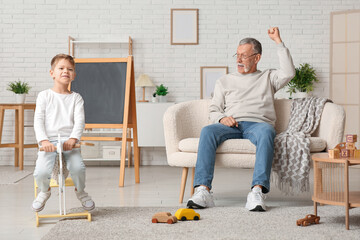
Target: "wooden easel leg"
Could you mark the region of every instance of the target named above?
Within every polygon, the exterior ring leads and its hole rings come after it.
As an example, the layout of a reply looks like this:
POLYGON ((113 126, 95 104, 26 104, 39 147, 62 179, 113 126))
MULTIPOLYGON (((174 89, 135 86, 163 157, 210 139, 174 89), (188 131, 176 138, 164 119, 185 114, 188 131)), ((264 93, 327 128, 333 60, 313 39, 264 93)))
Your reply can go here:
POLYGON ((134 157, 134 161, 135 179, 135 183, 140 183, 140 170, 139 172, 140 166, 140 151, 138 145, 137 123, 136 112, 136 101, 135 92, 134 65, 133 60, 131 63, 132 68, 131 69, 131 90, 132 88, 131 95, 131 107, 132 105, 131 111, 133 124, 135 125, 133 128, 133 137, 134 157))
POLYGON ((125 170, 126 152, 127 140, 127 134, 128 136, 127 129, 127 123, 126 123, 123 128, 122 137, 121 153, 120 160, 120 172, 119 183, 119 187, 123 187, 124 186, 125 170))
MULTIPOLYGON (((128 163, 128 167, 132 166, 131 165, 132 157, 132 147, 131 142, 128 142, 127 145, 127 153, 128 163)), ((131 138, 131 129, 128 129, 127 136, 129 138, 131 138)))
POLYGON ((128 56, 127 65, 126 87, 125 92, 125 100, 124 109, 123 126, 122 141, 121 160, 120 173, 119 186, 122 187, 124 186, 125 164, 126 149, 127 139, 127 132, 129 127, 128 124, 134 124, 133 129, 134 158, 135 180, 136 184, 140 182, 140 178, 139 167, 140 163, 139 158, 139 152, 137 138, 136 113, 135 85, 134 72, 134 65, 132 56, 128 56), (129 120, 129 113, 130 115, 131 118, 129 120))
MULTIPOLYGON (((126 148, 126 143, 127 145, 126 141, 123 140, 122 145, 121 151, 120 168, 119 186, 119 187, 123 187, 124 185, 125 169, 125 164, 126 148)), ((126 135, 126 133, 122 134, 125 135, 126 135)), ((123 138, 124 140, 124 137, 123 138)))
POLYGON ((182 203, 183 201, 184 194, 185 190, 187 177, 188 173, 188 168, 186 167, 184 167, 182 173, 181 186, 179 199, 179 203, 182 203))
POLYGON ((127 62, 127 74, 126 79, 125 95, 124 112, 123 120, 122 135, 122 140, 120 169, 119 186, 122 187, 124 186, 125 168, 126 153, 127 141, 128 128, 130 127, 128 125, 129 121, 129 115, 131 108, 130 103, 131 105, 131 91, 135 91, 131 87, 135 84, 131 82, 134 78, 133 73, 133 69, 132 58, 133 57, 129 56, 127 62))
MULTIPOLYGON (((140 183, 140 171, 139 173, 140 165, 140 150, 138 146, 137 139, 137 137, 136 138, 134 137, 134 161, 135 179, 135 183, 140 183)), ((138 131, 134 129, 134 136, 136 136, 137 136, 137 132, 138 131)))

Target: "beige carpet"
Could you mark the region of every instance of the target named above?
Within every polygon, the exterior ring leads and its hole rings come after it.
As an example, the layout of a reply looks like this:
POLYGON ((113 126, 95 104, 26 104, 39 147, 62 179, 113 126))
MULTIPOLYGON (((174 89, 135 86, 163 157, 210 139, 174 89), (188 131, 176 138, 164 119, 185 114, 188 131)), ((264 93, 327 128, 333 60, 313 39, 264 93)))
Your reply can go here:
POLYGON ((15 184, 28 176, 32 174, 32 171, 24 170, 18 170, 18 168, 14 169, 16 167, 11 167, 4 166, 0 167, 0 185, 2 185, 15 184))
POLYGON ((180 222, 171 225, 167 224, 155 224, 151 223, 151 218, 154 213, 162 211, 170 211, 173 215, 178 208, 141 207, 107 208, 98 208, 93 213, 93 221, 89 222, 84 219, 61 220, 42 238, 51 240, 58 239, 151 239, 328 239, 360 239, 360 208, 350 209, 350 230, 345 230, 345 211, 344 207, 334 206, 323 206, 319 207, 318 213, 321 218, 320 224, 303 227, 296 226, 296 220, 305 217, 306 214, 313 213, 313 207, 308 207, 277 207, 271 208, 266 212, 249 212, 243 208, 227 207, 217 207, 209 209, 197 210, 201 217, 200 221, 192 221, 180 222))

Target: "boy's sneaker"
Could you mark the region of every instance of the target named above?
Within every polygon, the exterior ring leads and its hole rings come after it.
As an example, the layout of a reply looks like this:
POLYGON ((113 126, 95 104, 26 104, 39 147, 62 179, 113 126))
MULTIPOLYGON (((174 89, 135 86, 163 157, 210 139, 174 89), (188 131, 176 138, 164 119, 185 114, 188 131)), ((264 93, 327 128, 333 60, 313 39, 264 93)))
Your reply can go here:
POLYGON ((264 201, 266 197, 262 192, 262 189, 259 187, 254 187, 247 197, 247 202, 245 208, 246 208, 250 211, 266 211, 266 207, 264 201))
POLYGON ((215 206, 212 194, 203 186, 198 186, 200 187, 195 188, 195 192, 192 197, 188 200, 187 205, 188 208, 202 208, 213 207, 215 206))
POLYGON ((43 210, 45 206, 46 201, 48 200, 51 195, 51 190, 50 190, 46 192, 40 192, 36 198, 33 202, 32 205, 32 210, 36 212, 39 212, 43 210))
POLYGON ((77 197, 80 201, 82 205, 85 210, 90 211, 94 209, 95 208, 95 204, 94 202, 89 195, 85 191, 81 192, 75 191, 77 197))

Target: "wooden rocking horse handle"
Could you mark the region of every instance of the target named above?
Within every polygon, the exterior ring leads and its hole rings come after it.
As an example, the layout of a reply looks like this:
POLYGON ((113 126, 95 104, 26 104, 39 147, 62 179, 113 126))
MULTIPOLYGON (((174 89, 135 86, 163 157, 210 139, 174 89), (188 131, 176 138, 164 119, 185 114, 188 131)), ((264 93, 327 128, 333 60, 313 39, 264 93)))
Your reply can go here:
MULTIPOLYGON (((94 146, 94 144, 92 143, 85 142, 81 142, 76 144, 75 144, 73 148, 79 148, 82 146, 80 145, 89 146, 94 146)), ((43 147, 42 147, 38 150, 40 151, 44 151, 43 147)), ((55 149, 56 150, 57 150, 56 146, 55 149)))

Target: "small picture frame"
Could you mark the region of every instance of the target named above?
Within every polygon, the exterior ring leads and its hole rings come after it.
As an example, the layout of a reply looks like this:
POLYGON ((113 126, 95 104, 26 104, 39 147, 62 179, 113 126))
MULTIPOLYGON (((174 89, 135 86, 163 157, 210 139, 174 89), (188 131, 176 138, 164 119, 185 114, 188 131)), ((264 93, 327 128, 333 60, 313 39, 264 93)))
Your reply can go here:
POLYGON ((171 45, 198 45, 198 15, 199 9, 171 9, 171 45))
POLYGON ((203 99, 209 99, 213 97, 213 93, 216 81, 222 76, 227 74, 228 72, 228 67, 226 66, 202 66, 204 67, 200 67, 200 77, 201 81, 200 88, 200 98, 203 99))

